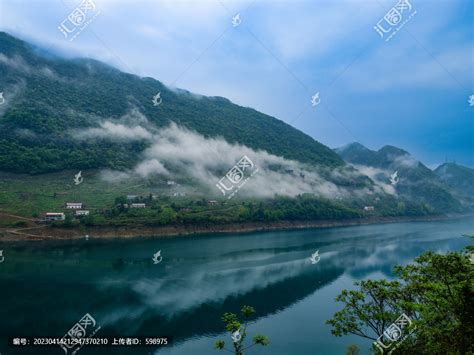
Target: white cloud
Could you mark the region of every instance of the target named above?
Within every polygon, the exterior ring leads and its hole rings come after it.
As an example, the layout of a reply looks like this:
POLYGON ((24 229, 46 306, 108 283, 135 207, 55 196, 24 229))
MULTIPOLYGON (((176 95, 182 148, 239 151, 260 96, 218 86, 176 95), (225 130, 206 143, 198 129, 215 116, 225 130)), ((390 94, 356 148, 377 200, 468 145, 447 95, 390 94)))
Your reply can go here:
POLYGON ((394 162, 395 166, 400 166, 404 168, 413 168, 417 167, 420 163, 419 161, 412 156, 410 155, 402 155, 404 156, 399 156, 394 159, 394 162))
MULTIPOLYGON (((158 130, 150 125, 144 116, 135 110, 119 119, 120 123, 108 121, 101 122, 100 127, 73 131, 75 138, 83 139, 140 140, 148 141, 150 145, 142 154, 141 161, 137 163, 133 169, 125 173, 121 172, 115 175, 110 171, 103 172, 103 178, 111 182, 137 177, 146 178, 155 175, 161 175, 176 179, 190 178, 206 192, 212 195, 222 194, 215 185, 233 165, 244 156, 248 156, 259 170, 239 192, 242 196, 253 197, 273 197, 277 195, 295 196, 304 193, 309 193, 331 199, 348 197, 353 194, 363 194, 383 191, 378 185, 372 192, 370 189, 358 190, 342 188, 329 179, 323 177, 329 174, 334 179, 342 179, 351 180, 360 176, 359 172, 344 168, 324 172, 315 167, 311 167, 299 162, 273 155, 261 150, 257 151, 240 144, 231 144, 222 138, 207 138, 197 133, 178 126, 174 122, 167 127, 158 130)), ((385 192, 394 193, 389 187, 382 187, 385 192)))
POLYGON ((376 185, 380 190, 378 191, 393 195, 397 194, 396 193, 395 187, 389 183, 389 177, 393 172, 387 170, 371 167, 360 165, 353 165, 360 173, 369 177, 376 185))
POLYGON ((147 119, 138 109, 133 108, 123 116, 113 121, 111 120, 105 120, 99 123, 99 127, 95 127, 84 129, 75 129, 70 132, 75 139, 86 140, 100 138, 104 138, 112 140, 122 140, 126 141, 139 140, 152 140, 153 136, 152 132, 154 128, 149 124, 147 119))
POLYGON ((156 159, 152 159, 139 163, 135 168, 135 172, 142 177, 146 177, 150 175, 156 174, 163 175, 169 175, 169 173, 167 169, 156 159))
POLYGON ((0 65, 2 64, 7 66, 11 69, 19 72, 23 74, 32 75, 38 75, 47 77, 48 79, 59 80, 64 80, 55 72, 50 68, 46 66, 39 67, 35 67, 28 65, 24 59, 21 56, 15 55, 12 57, 5 56, 5 55, 0 53, 0 65))
POLYGON ((16 101, 15 97, 22 97, 24 92, 26 88, 26 84, 27 83, 22 80, 21 81, 15 84, 6 86, 2 88, 2 94, 4 102, 0 107, 0 118, 1 118, 13 102, 16 101))
POLYGON ((28 74, 31 72, 31 68, 20 56, 16 55, 13 57, 8 57, 1 53, 0 54, 0 63, 5 65, 9 67, 14 70, 20 71, 28 74))
POLYGON ((152 134, 148 132, 144 127, 138 126, 130 127, 123 124, 118 123, 114 123, 110 121, 106 121, 101 123, 99 128, 89 128, 84 130, 78 131, 73 132, 74 136, 79 139, 88 140, 86 139, 101 138, 108 138, 114 140, 148 140, 152 138, 152 134))

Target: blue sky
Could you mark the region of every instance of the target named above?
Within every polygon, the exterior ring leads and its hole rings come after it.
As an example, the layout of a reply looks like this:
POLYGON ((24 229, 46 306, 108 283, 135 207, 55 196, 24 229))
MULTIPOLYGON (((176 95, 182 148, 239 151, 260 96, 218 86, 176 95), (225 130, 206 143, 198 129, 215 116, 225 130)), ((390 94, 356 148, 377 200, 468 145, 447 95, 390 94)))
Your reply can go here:
POLYGON ((268 0, 240 1, 219 0, 171 1, 93 0, 101 14, 74 41, 68 42, 56 27, 81 1, 61 0, 40 1, 0 0, 0 29, 72 57, 93 57, 140 76, 151 76, 170 86, 180 87, 200 94, 226 97, 239 105, 252 107, 289 123, 330 147, 337 147, 356 140, 374 150, 388 143, 407 150, 432 168, 447 158, 474 168, 474 107, 468 104, 469 96, 474 94, 474 2, 470 0, 408 0, 413 8, 401 15, 403 19, 417 11, 389 42, 385 42, 372 27, 398 2, 389 0, 273 1, 268 0), (313 108, 310 97, 316 92, 320 93, 321 103, 313 108), (242 24, 232 27, 232 17, 239 12, 242 24))

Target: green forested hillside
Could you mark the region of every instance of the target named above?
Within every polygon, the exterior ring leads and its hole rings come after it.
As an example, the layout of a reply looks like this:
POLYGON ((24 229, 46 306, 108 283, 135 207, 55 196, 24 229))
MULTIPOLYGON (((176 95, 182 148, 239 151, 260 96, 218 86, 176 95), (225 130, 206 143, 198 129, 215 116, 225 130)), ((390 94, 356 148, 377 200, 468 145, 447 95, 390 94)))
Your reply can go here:
POLYGON ((402 149, 388 145, 383 147, 377 151, 370 150, 359 143, 353 143, 335 150, 346 162, 357 165, 362 165, 381 170, 380 177, 375 177, 388 184, 391 173, 397 172, 399 182, 393 187, 399 195, 405 199, 418 203, 425 204, 428 209, 432 209, 438 212, 447 211, 460 211, 463 207, 459 201, 453 194, 453 190, 431 170, 413 157, 406 151, 402 149))
POLYGON ((146 147, 146 143, 113 143, 109 141, 79 142, 71 139, 68 132, 72 129, 97 126, 102 119, 117 119, 133 109, 137 109, 159 128, 172 121, 208 137, 222 136, 229 142, 242 144, 255 149, 265 150, 270 153, 303 162, 332 167, 344 164, 341 158, 330 149, 282 121, 254 110, 236 105, 222 97, 199 97, 183 90, 170 90, 157 80, 128 74, 94 60, 85 59, 69 60, 44 54, 38 49, 5 33, 0 32, 0 87, 4 93, 5 103, 0 110, 0 171, 35 174, 70 169, 89 169, 105 167, 120 169, 131 166, 140 152, 146 147), (159 91, 164 102, 158 106, 152 106, 152 97, 159 91))
MULTIPOLYGON (((49 209, 57 209, 74 196, 68 194, 73 174, 80 170, 87 176, 87 184, 97 179, 100 187, 81 196, 100 217, 118 218, 126 213, 107 215, 109 209, 114 208, 116 197, 131 194, 153 194, 175 199, 169 190, 152 190, 152 182, 145 180, 123 188, 108 186, 106 190, 99 184, 106 184, 99 176, 104 169, 123 170, 134 168, 143 157, 142 153, 151 144, 149 140, 74 139, 74 131, 98 127, 106 121, 120 123, 134 111, 136 118, 146 117, 146 126, 153 131, 174 122, 206 137, 221 137, 230 143, 235 143, 307 164, 309 170, 317 170, 320 177, 334 185, 328 200, 316 194, 303 197, 296 192, 291 198, 274 196, 257 209, 240 208, 240 212, 231 212, 223 208, 220 215, 204 218, 201 211, 183 211, 190 218, 205 221, 222 218, 227 221, 254 220, 304 219, 436 214, 461 211, 463 206, 453 194, 451 188, 427 167, 413 159, 406 151, 388 145, 377 151, 372 151, 357 143, 334 151, 280 120, 251 109, 239 106, 222 97, 203 97, 184 90, 170 89, 154 78, 144 78, 122 72, 101 62, 89 59, 66 59, 44 51, 0 31, 0 89, 5 100, 0 106, 0 184, 3 190, 0 196, 0 209, 15 211, 23 215, 38 215, 49 209), (373 187, 381 181, 388 186, 387 173, 399 172, 400 182, 389 194, 373 187), (350 163, 384 170, 380 175, 367 177, 351 167, 345 166, 344 160, 350 163), (69 171, 66 185, 59 183, 54 179, 69 171), (161 92, 162 104, 153 106, 152 97, 161 92), (150 184, 147 189, 136 191, 135 186, 150 184), (347 192, 347 196, 339 196, 338 188, 347 192), (365 210, 366 205, 373 205, 374 210, 365 210)), ((322 180, 311 181, 308 175, 288 169, 279 172, 281 177, 296 176, 293 182, 311 186, 311 191, 326 188, 322 180)), ((178 212, 208 195, 193 195, 181 206, 168 206, 178 212)), ((183 176, 186 183, 193 184, 192 178, 183 176)), ((274 172, 284 168, 276 166, 274 172)), ((308 191, 303 188, 296 191, 308 191)))
POLYGON ((463 199, 468 204, 474 206, 474 169, 463 166, 453 163, 446 163, 441 165, 433 171, 442 181, 443 181, 454 191, 456 195, 463 199))

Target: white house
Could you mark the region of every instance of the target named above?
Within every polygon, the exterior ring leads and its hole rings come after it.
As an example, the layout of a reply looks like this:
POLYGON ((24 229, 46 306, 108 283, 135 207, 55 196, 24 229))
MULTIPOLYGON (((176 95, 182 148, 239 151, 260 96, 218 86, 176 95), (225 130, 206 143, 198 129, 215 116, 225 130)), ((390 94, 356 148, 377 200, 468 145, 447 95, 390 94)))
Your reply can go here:
POLYGON ((131 205, 130 203, 130 208, 146 208, 146 204, 144 203, 132 203, 131 205))
POLYGON ((90 211, 88 210, 76 210, 75 212, 75 216, 85 216, 89 215, 90 211))
POLYGON ((65 220, 65 214, 63 213, 58 213, 46 212, 45 215, 44 220, 47 221, 52 221, 65 220))
POLYGON ((374 211, 374 206, 365 206, 364 209, 366 211, 374 211))
POLYGON ((69 202, 71 203, 66 203, 66 208, 69 209, 82 209, 83 207, 83 203, 77 202, 69 202))

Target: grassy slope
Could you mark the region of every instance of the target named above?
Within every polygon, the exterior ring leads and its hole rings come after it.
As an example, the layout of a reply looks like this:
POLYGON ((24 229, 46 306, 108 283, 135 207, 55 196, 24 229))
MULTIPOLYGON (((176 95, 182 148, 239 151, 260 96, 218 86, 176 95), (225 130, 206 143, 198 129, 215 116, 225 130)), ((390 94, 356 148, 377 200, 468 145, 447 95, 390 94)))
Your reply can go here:
POLYGON ((84 174, 84 182, 77 186, 72 182, 75 172, 69 171, 59 173, 47 174, 34 176, 22 175, 20 180, 18 175, 0 173, 0 210, 27 217, 32 217, 35 213, 40 214, 47 211, 56 212, 61 212, 66 202, 78 201, 85 203, 88 209, 104 209, 113 206, 115 198, 120 195, 132 194, 141 195, 147 195, 151 190, 145 187, 142 180, 141 186, 136 186, 138 182, 131 180, 121 184, 112 185, 100 180, 98 176, 89 172, 84 174))
MULTIPOLYGON (((0 211, 26 217, 40 217, 46 212, 56 212, 67 211, 64 207, 66 202, 83 202, 94 217, 94 225, 132 226, 147 225, 168 225, 176 223, 191 225, 196 224, 200 225, 256 221, 342 219, 360 217, 361 213, 343 204, 308 196, 293 199, 283 198, 272 200, 240 200, 238 196, 224 204, 209 205, 206 200, 210 197, 199 190, 188 188, 186 197, 169 197, 174 192, 182 188, 168 187, 164 182, 150 181, 149 182, 128 180, 122 183, 110 184, 102 181, 97 173, 92 171, 83 172, 84 182, 78 186, 74 185, 72 179, 75 172, 70 171, 34 176, 22 176, 0 173, 0 211), (148 208, 124 210, 114 207, 117 197, 129 194, 148 197, 151 192, 158 198, 146 201, 148 208)), ((2 218, 0 213, 0 226, 13 228, 20 219, 2 218)))

